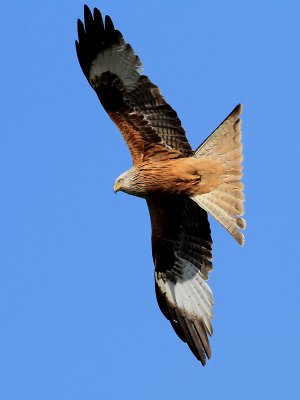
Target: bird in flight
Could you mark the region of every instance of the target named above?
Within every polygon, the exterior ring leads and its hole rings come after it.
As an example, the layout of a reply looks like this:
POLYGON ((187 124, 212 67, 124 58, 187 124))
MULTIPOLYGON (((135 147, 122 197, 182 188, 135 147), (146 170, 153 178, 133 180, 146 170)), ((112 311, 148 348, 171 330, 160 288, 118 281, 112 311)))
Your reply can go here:
POLYGON ((103 21, 100 11, 95 7, 93 14, 85 4, 84 9, 84 23, 78 19, 78 40, 76 46, 78 59, 83 72, 112 121, 116 124, 127 144, 131 154, 133 166, 117 178, 114 185, 114 192, 121 191, 145 199, 148 205, 152 229, 152 251, 154 266, 156 298, 163 315, 168 319, 179 338, 186 343, 197 359, 204 365, 211 354, 208 335, 212 335, 213 298, 211 290, 206 282, 212 267, 212 243, 210 227, 207 214, 213 216, 242 246, 244 239, 241 230, 245 228, 243 201, 241 129, 239 116, 242 108, 239 104, 204 142, 196 150, 192 150, 177 114, 162 96, 158 87, 141 71, 142 63, 130 45, 126 43, 121 33, 115 29, 111 18, 107 15, 103 21))

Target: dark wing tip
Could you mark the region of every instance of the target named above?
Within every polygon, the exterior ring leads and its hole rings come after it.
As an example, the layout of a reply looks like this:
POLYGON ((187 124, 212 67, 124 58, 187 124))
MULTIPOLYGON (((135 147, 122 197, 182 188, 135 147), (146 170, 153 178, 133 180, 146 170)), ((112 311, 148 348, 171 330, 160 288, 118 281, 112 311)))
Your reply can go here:
POLYGON ((89 80, 90 66, 99 53, 103 49, 121 41, 122 36, 119 32, 115 30, 112 20, 109 16, 105 16, 104 21, 103 20, 102 15, 98 8, 94 8, 93 15, 90 8, 85 3, 84 8, 84 18, 82 22, 79 18, 77 22, 78 38, 78 43, 76 46, 78 59, 82 69, 87 79, 89 80))
POLYGON ((106 15, 105 18, 105 29, 108 31, 113 31, 115 30, 114 25, 110 16, 106 15))
POLYGON ((84 8, 84 16, 87 20, 92 19, 92 14, 90 9, 85 3, 84 8))
POLYGON ((118 32, 118 31, 115 30, 114 25, 110 17, 111 16, 106 15, 105 18, 105 38, 104 43, 107 45, 116 44, 120 40, 120 36, 118 32))
POLYGON ((86 13, 90 12, 89 6, 86 4, 84 4, 84 13, 86 13))
POLYGON ((97 55, 100 49, 103 42, 103 33, 104 31, 102 18, 101 14, 98 10, 94 9, 94 19, 91 10, 85 3, 84 8, 84 23, 79 19, 77 20, 78 40, 76 44, 76 50, 78 59, 83 72, 89 81, 90 65, 97 55))
POLYGON ((203 367, 206 363, 205 347, 203 345, 202 341, 196 328, 193 322, 186 317, 182 315, 182 312, 178 309, 174 309, 176 319, 180 325, 182 331, 182 335, 184 338, 184 340, 188 345, 194 356, 202 363, 203 367))
POLYGON ((78 39, 79 43, 84 41, 85 37, 85 30, 83 22, 79 19, 78 18, 77 23, 78 39))
POLYGON ((102 15, 98 8, 94 8, 94 23, 96 27, 97 27, 100 32, 103 32, 104 30, 104 26, 103 22, 102 15))

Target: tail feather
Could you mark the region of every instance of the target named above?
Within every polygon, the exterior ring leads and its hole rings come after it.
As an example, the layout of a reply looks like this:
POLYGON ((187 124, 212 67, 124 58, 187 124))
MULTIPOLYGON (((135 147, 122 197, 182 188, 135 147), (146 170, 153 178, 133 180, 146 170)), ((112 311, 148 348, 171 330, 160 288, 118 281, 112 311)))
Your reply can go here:
POLYGON ((227 214, 231 215, 235 215, 239 214, 243 211, 241 201, 237 202, 230 199, 225 196, 222 191, 219 191, 219 193, 214 193, 214 198, 215 204, 227 211, 227 214))
POLYGON ((219 206, 221 201, 223 205, 223 206, 228 205, 232 210, 231 212, 235 214, 239 214, 243 213, 243 204, 241 200, 230 193, 227 193, 224 191, 216 189, 214 192, 214 196, 219 206))
POLYGON ((225 227, 237 241, 241 246, 244 242, 244 237, 240 230, 245 228, 246 224, 244 219, 240 218, 244 213, 244 208, 243 204, 244 200, 242 179, 242 167, 241 163, 243 159, 241 139, 241 123, 239 116, 242 110, 241 105, 238 105, 231 113, 194 153, 193 157, 198 158, 213 159, 223 166, 225 171, 221 184, 214 189, 207 193, 193 196, 192 199, 202 208, 214 217, 221 225, 225 227))
POLYGON ((197 158, 215 159, 218 157, 227 157, 228 154, 234 154, 238 157, 242 158, 242 154, 241 149, 242 149, 241 140, 241 127, 240 129, 241 122, 239 118, 238 118, 242 111, 242 105, 238 104, 234 109, 228 116, 217 128, 196 150, 193 156, 197 158))
POLYGON ((224 226, 241 246, 244 242, 244 235, 238 230, 244 229, 245 225, 245 220, 235 215, 231 215, 230 211, 225 211, 224 207, 217 204, 213 195, 213 190, 212 192, 201 195, 191 197, 198 205, 209 213, 223 226, 224 226))

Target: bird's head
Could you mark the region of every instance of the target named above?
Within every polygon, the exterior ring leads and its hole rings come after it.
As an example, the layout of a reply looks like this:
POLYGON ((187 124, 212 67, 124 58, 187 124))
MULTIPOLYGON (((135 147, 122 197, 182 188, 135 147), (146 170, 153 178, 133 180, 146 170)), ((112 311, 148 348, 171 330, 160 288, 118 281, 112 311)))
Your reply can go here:
POLYGON ((144 191, 145 193, 145 188, 138 170, 134 167, 132 167, 132 168, 126 171, 117 178, 114 185, 114 192, 117 193, 118 191, 122 191, 128 194, 134 195, 136 196, 143 197, 144 191))
POLYGON ((126 185, 125 181, 124 177, 125 179, 125 173, 121 175, 120 175, 116 180, 114 184, 114 188, 113 189, 116 194, 119 191, 124 191, 126 185))

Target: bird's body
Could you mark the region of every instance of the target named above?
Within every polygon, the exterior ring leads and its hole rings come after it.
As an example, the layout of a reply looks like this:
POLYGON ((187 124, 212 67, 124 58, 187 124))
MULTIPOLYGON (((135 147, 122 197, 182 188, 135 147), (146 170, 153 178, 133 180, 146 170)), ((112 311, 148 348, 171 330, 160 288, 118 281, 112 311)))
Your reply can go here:
POLYGON ((140 197, 146 198, 153 195, 170 196, 195 196, 207 193, 219 186, 222 181, 226 171, 222 165, 215 160, 191 158, 182 158, 151 162, 145 162, 133 167, 120 176, 116 182, 115 189, 140 197))
POLYGON ((194 355, 204 365, 211 353, 208 336, 212 334, 211 324, 213 300, 211 291, 206 282, 212 267, 212 243, 207 213, 211 214, 239 243, 243 245, 243 236, 240 230, 245 228, 245 222, 241 217, 243 213, 243 186, 241 182, 242 172, 242 152, 240 122, 241 105, 237 106, 209 137, 193 152, 176 113, 161 95, 158 87, 151 82, 147 76, 141 74, 141 62, 119 31, 115 29, 110 17, 106 16, 104 22, 98 9, 94 9, 94 15, 86 5, 84 10, 85 24, 78 20, 78 35, 79 39, 76 43, 77 54, 82 70, 103 106, 124 137, 132 156, 133 166, 116 180, 114 190, 144 198, 148 205, 152 228, 152 251, 155 270, 155 285, 157 300, 162 313, 170 322, 178 336, 187 343, 194 355))

